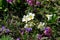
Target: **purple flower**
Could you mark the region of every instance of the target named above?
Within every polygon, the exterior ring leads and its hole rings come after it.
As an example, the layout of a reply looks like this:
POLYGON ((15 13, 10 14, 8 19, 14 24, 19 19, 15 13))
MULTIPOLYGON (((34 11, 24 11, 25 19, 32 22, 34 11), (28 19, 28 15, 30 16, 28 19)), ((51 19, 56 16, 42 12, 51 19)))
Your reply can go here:
POLYGON ((20 40, 20 38, 15 39, 18 40, 20 40))
POLYGON ((14 0, 5 0, 9 3, 10 3, 14 0))
POLYGON ((51 31, 53 30, 49 27, 46 27, 45 30, 50 32, 51 31))
POLYGON ((6 33, 9 33, 11 31, 8 29, 6 29, 6 33))
POLYGON ((44 31, 44 34, 48 36, 50 36, 52 33, 52 29, 50 27, 46 27, 44 31))
POLYGON ((38 40, 40 40, 42 37, 42 35, 40 34, 37 35, 38 40))
POLYGON ((49 31, 45 30, 44 33, 45 35, 50 36, 50 35, 49 31))
POLYGON ((22 28, 20 31, 22 35, 24 34, 24 30, 22 28))
POLYGON ((25 28, 27 32, 28 32, 32 31, 32 28, 25 28))
POLYGON ((31 6, 35 5, 35 1, 33 0, 27 0, 27 3, 31 6))
POLYGON ((36 1, 36 5, 39 6, 40 4, 40 2, 38 1, 36 1))
POLYGON ((2 31, 5 30, 5 26, 2 26, 2 31))
POLYGON ((28 5, 33 6, 35 5, 39 6, 40 4, 40 2, 38 1, 35 2, 35 0, 27 0, 28 5))

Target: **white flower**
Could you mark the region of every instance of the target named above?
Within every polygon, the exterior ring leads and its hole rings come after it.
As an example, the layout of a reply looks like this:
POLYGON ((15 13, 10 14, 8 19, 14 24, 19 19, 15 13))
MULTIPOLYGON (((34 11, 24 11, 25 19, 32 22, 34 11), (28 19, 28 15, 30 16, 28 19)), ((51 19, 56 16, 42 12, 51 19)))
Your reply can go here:
POLYGON ((29 25, 27 24, 25 24, 24 28, 28 28, 29 25))
POLYGON ((47 17, 49 21, 51 19, 52 15, 53 14, 49 15, 47 13, 46 17, 47 17))
POLYGON ((22 21, 23 22, 27 22, 33 19, 34 19, 35 14, 31 13, 29 13, 29 14, 25 16, 26 15, 23 16, 22 21))
POLYGON ((32 23, 29 23, 25 24, 24 28, 30 28, 34 25, 32 23))
POLYGON ((27 22, 28 20, 28 16, 26 16, 24 15, 22 19, 22 22, 25 22, 23 21, 27 22))
POLYGON ((35 14, 31 13, 30 12, 28 16, 29 20, 35 19, 34 18, 35 14))
POLYGON ((44 28, 45 24, 46 23, 41 22, 40 23, 37 28, 43 30, 45 27, 44 28))

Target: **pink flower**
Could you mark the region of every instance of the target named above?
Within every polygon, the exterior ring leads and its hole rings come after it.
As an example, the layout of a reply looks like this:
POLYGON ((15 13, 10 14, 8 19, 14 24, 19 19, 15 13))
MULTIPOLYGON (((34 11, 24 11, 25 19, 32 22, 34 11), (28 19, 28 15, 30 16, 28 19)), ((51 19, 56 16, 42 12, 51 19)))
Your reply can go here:
POLYGON ((52 33, 52 29, 50 27, 46 27, 44 31, 44 34, 47 36, 51 36, 52 33))
POLYGON ((18 40, 20 40, 20 38, 15 39, 18 40))
POLYGON ((12 3, 13 0, 6 0, 8 3, 12 3))
POLYGON ((36 1, 36 5, 39 6, 40 4, 40 2, 38 1, 36 1))
POLYGON ((32 6, 36 5, 39 6, 40 4, 40 2, 38 1, 35 2, 35 0, 26 0, 28 4, 28 5, 32 6))
POLYGON ((32 6, 35 5, 35 1, 33 0, 27 0, 28 5, 32 6))

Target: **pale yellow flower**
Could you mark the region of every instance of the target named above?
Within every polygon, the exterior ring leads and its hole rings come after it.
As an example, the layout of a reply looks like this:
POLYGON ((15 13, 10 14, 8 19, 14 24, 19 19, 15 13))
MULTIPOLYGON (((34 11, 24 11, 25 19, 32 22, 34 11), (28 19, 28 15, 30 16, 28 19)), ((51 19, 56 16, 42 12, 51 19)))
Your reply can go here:
POLYGON ((35 19, 34 18, 35 14, 31 13, 30 12, 28 16, 29 20, 35 19))
POLYGON ((48 13, 46 16, 48 19, 49 21, 52 17, 52 14, 49 15, 48 13))
POLYGON ((43 30, 45 27, 44 28, 45 24, 46 23, 40 22, 38 26, 36 27, 39 29, 43 30))

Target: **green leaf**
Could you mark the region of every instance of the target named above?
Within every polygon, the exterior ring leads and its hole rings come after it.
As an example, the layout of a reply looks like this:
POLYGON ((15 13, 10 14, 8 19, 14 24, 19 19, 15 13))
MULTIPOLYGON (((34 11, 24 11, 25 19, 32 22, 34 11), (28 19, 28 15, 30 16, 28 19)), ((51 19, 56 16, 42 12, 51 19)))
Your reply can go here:
POLYGON ((2 9, 2 0, 0 0, 0 9, 2 9))
POLYGON ((3 8, 1 7, 0 7, 1 10, 3 8))
POLYGON ((9 36, 3 35, 0 39, 1 40, 13 40, 11 36, 7 35, 9 36))
POLYGON ((17 0, 18 3, 20 3, 20 0, 17 0))
POLYGON ((56 40, 60 40, 60 37, 57 37, 56 40))
POLYGON ((2 0, 0 0, 0 6, 2 6, 2 0))

